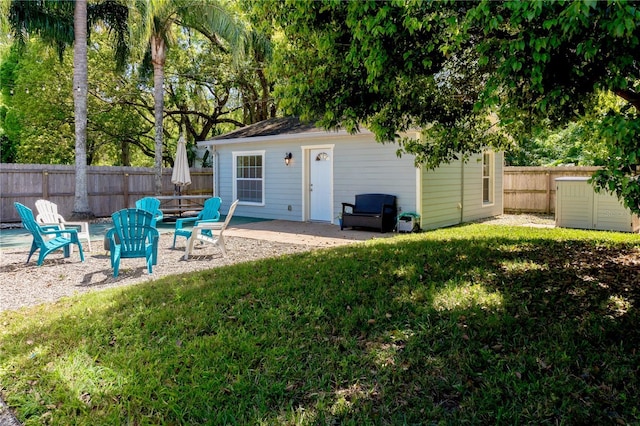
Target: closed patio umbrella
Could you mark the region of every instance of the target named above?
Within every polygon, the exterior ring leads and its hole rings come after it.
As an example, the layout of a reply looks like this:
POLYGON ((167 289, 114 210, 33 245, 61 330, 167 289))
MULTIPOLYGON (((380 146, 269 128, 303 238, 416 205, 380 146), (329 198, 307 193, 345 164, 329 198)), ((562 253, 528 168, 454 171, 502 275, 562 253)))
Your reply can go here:
POLYGON ((176 192, 180 193, 182 188, 191 184, 190 172, 188 162, 186 150, 186 144, 183 136, 181 135, 178 142, 176 154, 174 161, 174 164, 171 181, 176 187, 178 191, 176 192))

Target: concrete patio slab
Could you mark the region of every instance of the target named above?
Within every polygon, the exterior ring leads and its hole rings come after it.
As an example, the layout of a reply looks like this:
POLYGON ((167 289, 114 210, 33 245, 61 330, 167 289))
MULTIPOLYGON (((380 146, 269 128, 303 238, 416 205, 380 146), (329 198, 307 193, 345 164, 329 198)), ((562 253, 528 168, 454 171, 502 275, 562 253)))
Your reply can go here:
POLYGON ((327 223, 311 222, 297 222, 281 220, 271 220, 235 225, 231 224, 225 231, 225 235, 287 243, 298 244, 320 247, 328 247, 342 245, 379 238, 385 238, 394 237, 395 233, 382 233, 373 231, 345 229, 341 231, 339 226, 327 223))

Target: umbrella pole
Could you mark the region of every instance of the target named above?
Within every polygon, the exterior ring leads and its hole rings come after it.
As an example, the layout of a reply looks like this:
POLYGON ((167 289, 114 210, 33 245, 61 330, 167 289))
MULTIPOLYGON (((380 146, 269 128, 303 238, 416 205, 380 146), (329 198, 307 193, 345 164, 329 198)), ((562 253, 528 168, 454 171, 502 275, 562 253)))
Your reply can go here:
POLYGON ((175 193, 178 197, 178 202, 179 214, 180 218, 182 216, 181 199, 181 186, 177 185, 174 185, 174 195, 175 193))

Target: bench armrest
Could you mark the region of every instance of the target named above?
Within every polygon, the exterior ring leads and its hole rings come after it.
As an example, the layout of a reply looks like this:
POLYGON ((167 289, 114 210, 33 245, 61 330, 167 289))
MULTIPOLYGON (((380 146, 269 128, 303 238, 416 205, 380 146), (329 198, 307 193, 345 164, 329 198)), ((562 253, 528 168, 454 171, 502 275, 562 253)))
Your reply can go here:
POLYGON ((346 213, 347 213, 347 209, 351 209, 351 212, 352 214, 355 209, 355 205, 350 203, 343 202, 342 205, 342 210, 343 214, 346 213))
POLYGON ((391 204, 383 204, 382 209, 382 213, 384 214, 387 209, 391 210, 392 211, 396 211, 396 206, 391 204))

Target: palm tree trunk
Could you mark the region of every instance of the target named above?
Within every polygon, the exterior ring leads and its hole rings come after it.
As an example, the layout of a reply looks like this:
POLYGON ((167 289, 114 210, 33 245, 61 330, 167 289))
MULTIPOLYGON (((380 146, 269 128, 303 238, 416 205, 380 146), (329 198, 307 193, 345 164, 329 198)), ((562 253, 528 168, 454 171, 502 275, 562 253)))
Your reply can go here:
POLYGON ((87 185, 87 157, 86 153, 87 119, 88 68, 87 61, 87 0, 77 0, 74 9, 74 31, 75 35, 74 48, 74 62, 73 83, 75 134, 75 190, 74 205, 72 214, 74 218, 85 218, 94 216, 89 208, 87 185))
POLYGON ((162 162, 163 140, 163 129, 164 91, 163 87, 164 79, 164 68, 166 57, 166 46, 163 38, 155 35, 151 39, 151 51, 154 74, 154 106, 155 128, 155 150, 154 173, 154 185, 156 195, 161 195, 162 189, 162 162))

